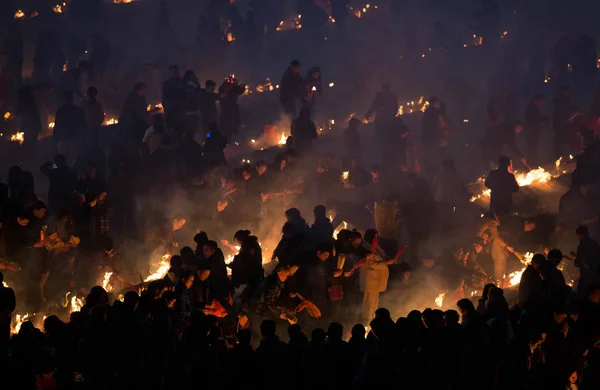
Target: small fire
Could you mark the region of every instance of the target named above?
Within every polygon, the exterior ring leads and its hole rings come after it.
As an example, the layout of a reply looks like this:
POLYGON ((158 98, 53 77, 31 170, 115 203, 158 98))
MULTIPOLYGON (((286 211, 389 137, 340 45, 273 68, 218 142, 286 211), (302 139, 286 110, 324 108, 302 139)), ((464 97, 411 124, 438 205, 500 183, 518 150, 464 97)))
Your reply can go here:
POLYGON ((347 183, 349 179, 349 176, 350 172, 348 171, 343 171, 341 175, 341 181, 345 183, 347 183))
POLYGON ((9 286, 4 280, 2 283, 3 287, 8 288, 9 286))
POLYGON ((51 122, 48 124, 48 128, 50 129, 54 129, 55 125, 55 122, 51 122))
POLYGON ((504 39, 508 34, 507 30, 506 32, 505 30, 501 35, 501 39, 504 39))
POLYGON ((424 112, 429 106, 429 102, 421 95, 416 102, 414 100, 406 102, 406 109, 404 105, 399 106, 396 116, 401 116, 405 114, 410 114, 418 112, 424 112))
POLYGON ((83 300, 83 298, 78 298, 75 294, 72 298, 71 296, 70 307, 71 314, 73 312, 79 312, 83 306, 84 305, 83 300))
POLYGON ((5 121, 6 120, 7 120, 11 118, 11 114, 10 112, 6 112, 3 117, 5 121))
POLYGON ((15 319, 13 325, 12 327, 11 325, 11 333, 13 334, 17 334, 20 330, 21 327, 23 323, 27 321, 29 317, 29 313, 27 313, 23 315, 17 314, 15 315, 15 319))
POLYGON ((106 118, 103 124, 104 126, 108 126, 118 124, 118 119, 116 118, 106 118))
POLYGON ((62 71, 65 72, 68 70, 68 61, 66 61, 63 65, 62 71))
POLYGON ((282 132, 281 137, 278 142, 278 145, 286 145, 287 141, 287 135, 286 137, 284 133, 283 134, 282 132))
POLYGON ((329 85, 330 89, 331 88, 335 86, 335 83, 334 82, 330 82, 329 85))
POLYGON ((235 41, 236 38, 233 35, 230 31, 228 32, 227 33, 226 38, 227 42, 231 42, 235 41))
POLYGON ((53 12, 55 13, 59 13, 59 14, 63 12, 63 10, 62 5, 55 5, 53 8, 53 12))
POLYGON ((435 304, 439 307, 441 308, 442 307, 445 295, 445 293, 442 293, 436 297, 435 300, 435 304))
POLYGON ((110 283, 110 278, 112 277, 113 273, 114 272, 105 272, 102 284, 102 287, 108 292, 112 291, 112 286, 110 283))
POLYGON ((143 282, 148 282, 160 279, 164 277, 167 273, 170 267, 170 254, 166 253, 161 258, 158 264, 153 264, 151 267, 151 274, 143 282))
POLYGON ((11 135, 10 140, 10 141, 17 142, 21 145, 24 141, 24 132, 18 131, 15 134, 11 135))
POLYGON ((14 15, 14 19, 21 19, 25 17, 25 13, 21 10, 20 9, 16 11, 14 15))
POLYGON ((266 78, 264 83, 257 86, 256 89, 256 90, 258 93, 269 92, 273 91, 275 89, 270 78, 266 78))
POLYGON ((338 235, 341 231, 342 230, 347 229, 348 225, 346 221, 342 221, 336 228, 333 233, 333 237, 336 241, 338 236, 338 235))
POLYGON ((557 170, 558 170, 562 161, 562 157, 560 157, 557 161, 556 159, 555 166, 557 170))
POLYGON ((511 286, 515 286, 519 284, 523 273, 529 264, 530 264, 534 254, 530 252, 525 253, 527 254, 521 256, 517 256, 521 261, 524 265, 524 266, 521 270, 517 271, 514 272, 508 275, 509 280, 508 282, 508 286, 513 287, 511 286))

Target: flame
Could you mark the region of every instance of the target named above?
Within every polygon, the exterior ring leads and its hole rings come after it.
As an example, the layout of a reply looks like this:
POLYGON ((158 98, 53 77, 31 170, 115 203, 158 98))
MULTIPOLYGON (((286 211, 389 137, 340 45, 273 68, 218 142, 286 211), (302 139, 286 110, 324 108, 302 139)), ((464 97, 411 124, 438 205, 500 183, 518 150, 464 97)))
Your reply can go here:
POLYGON ((333 237, 336 241, 338 236, 338 235, 341 230, 346 229, 348 225, 346 221, 342 221, 336 228, 333 233, 333 237))
POLYGON ((19 9, 19 10, 16 11, 14 15, 14 19, 21 19, 25 17, 25 15, 23 11, 19 9))
POLYGON ((435 300, 435 304, 439 307, 441 308, 442 307, 445 295, 445 293, 442 293, 436 297, 435 300))
POLYGON ((22 316, 20 314, 16 314, 13 326, 11 328, 11 333, 13 334, 17 334, 20 330, 21 327, 23 323, 27 321, 29 317, 29 316, 28 312, 22 316))
POLYGON ((335 86, 335 83, 334 82, 330 82, 329 85, 330 89, 331 88, 335 86))
POLYGON ((50 129, 54 129, 55 125, 55 122, 51 122, 48 124, 48 128, 50 129))
POLYGON ((112 291, 112 285, 109 284, 111 276, 113 275, 113 272, 105 272, 102 284, 102 286, 105 290, 109 292, 112 291))
POLYGON ((283 132, 281 135, 280 141, 279 139, 278 144, 279 145, 285 145, 287 142, 287 138, 283 132))
POLYGON ((559 158, 559 159, 555 161, 555 166, 557 170, 558 170, 562 161, 562 157, 559 158))
POLYGON ((4 117, 4 120, 6 120, 10 119, 11 115, 11 113, 10 112, 6 112, 3 117, 4 117))
POLYGON ((82 298, 78 298, 75 294, 72 298, 71 296, 70 307, 71 314, 73 312, 79 312, 83 306, 84 305, 83 300, 82 298))
POLYGON ((104 126, 108 126, 118 124, 118 119, 116 118, 106 118, 103 124, 104 126))
POLYGON ((264 84, 261 84, 256 87, 256 91, 260 93, 266 92, 270 92, 274 90, 275 89, 270 78, 266 78, 264 84))
POLYGON ((276 31, 280 32, 281 31, 289 30, 294 29, 301 29, 302 27, 301 21, 302 15, 300 14, 294 17, 295 18, 285 20, 281 20, 279 24, 276 28, 276 31))
POLYGON ((54 13, 59 13, 59 14, 63 12, 62 6, 60 5, 55 5, 53 8, 54 13))
POLYGON ((165 253, 161 258, 160 262, 151 265, 151 274, 143 282, 148 282, 160 279, 164 277, 167 273, 170 267, 170 253, 165 253))
POLYGON ((127 4, 132 2, 135 0, 113 0, 113 3, 116 4, 127 4))
POLYGON ((17 142, 21 145, 24 141, 24 132, 18 131, 16 133, 10 136, 10 141, 17 142))
POLYGON ((236 38, 233 35, 230 31, 228 32, 227 33, 226 38, 227 42, 231 42, 235 41, 236 38))
POLYGON ((508 34, 507 30, 506 32, 505 30, 501 35, 501 37, 502 39, 506 37, 508 34))
POLYGON ((408 101, 406 104, 406 109, 404 105, 399 106, 396 116, 401 116, 405 114, 411 114, 419 111, 424 112, 428 108, 430 103, 422 96, 420 96, 416 103, 413 99, 413 101, 408 101))
POLYGON ((508 286, 512 287, 518 285, 520 282, 523 273, 529 264, 530 264, 534 254, 528 251, 525 255, 521 256, 517 256, 521 261, 524 265, 524 266, 521 270, 517 271, 514 272, 508 275, 509 280, 508 281, 508 286))
POLYGON ((9 285, 4 281, 2 281, 2 284, 4 288, 9 288, 9 285))
POLYGON ((66 72, 68 69, 68 61, 66 61, 63 65, 63 69, 62 67, 63 72, 66 72))

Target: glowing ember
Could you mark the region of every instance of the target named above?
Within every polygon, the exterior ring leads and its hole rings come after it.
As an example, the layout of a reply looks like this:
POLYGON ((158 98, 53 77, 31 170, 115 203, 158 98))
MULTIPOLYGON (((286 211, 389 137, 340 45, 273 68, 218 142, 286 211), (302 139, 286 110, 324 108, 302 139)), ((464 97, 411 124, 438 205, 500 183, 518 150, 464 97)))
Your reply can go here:
POLYGON ((555 166, 557 170, 558 170, 562 161, 562 157, 560 157, 557 161, 556 159, 555 166))
POLYGON ((231 32, 227 32, 226 38, 227 42, 231 42, 235 41, 236 38, 235 38, 231 32))
POLYGON ((113 3, 116 4, 127 4, 132 2, 135 0, 113 0, 113 3))
POLYGON ((435 298, 435 304, 439 307, 441 308, 442 307, 445 295, 445 293, 442 293, 435 298))
POLYGON ((508 281, 508 286, 513 287, 511 286, 515 286, 519 284, 523 273, 529 264, 530 264, 534 254, 530 252, 528 252, 524 255, 516 255, 519 259, 524 265, 524 266, 521 270, 517 271, 514 272, 508 275, 509 280, 508 281))
POLYGON ((281 137, 278 142, 278 145, 285 145, 287 142, 287 138, 283 132, 281 136, 281 137))
POLYGON ((14 15, 14 19, 21 19, 25 17, 25 15, 23 11, 19 9, 19 10, 16 11, 14 15))
POLYGON ((349 171, 343 171, 341 175, 341 180, 343 183, 347 183, 349 179, 349 171))
POLYGON ((11 135, 10 140, 10 141, 17 142, 21 145, 24 141, 24 132, 18 131, 15 134, 11 135))
POLYGON ((4 117, 5 121, 6 120, 10 119, 11 115, 11 113, 10 112, 6 112, 3 117, 4 117))
POLYGON ((329 85, 330 88, 334 87, 335 83, 334 82, 330 82, 329 85))
POLYGON ((63 11, 62 5, 55 5, 53 8, 53 12, 56 13, 62 13, 63 11))
POLYGON ((54 129, 55 125, 55 122, 51 122, 48 124, 48 128, 50 129, 54 129))
POLYGON ((143 282, 148 282, 160 279, 164 277, 167 273, 170 267, 170 254, 167 253, 162 256, 160 261, 156 264, 152 264, 151 268, 151 274, 143 282))
POLYGON ((502 39, 506 37, 508 34, 507 30, 506 32, 505 30, 501 35, 501 37, 502 39))
POLYGON ((336 228, 333 233, 333 238, 337 240, 338 235, 341 230, 346 229, 347 229, 348 225, 346 221, 342 221, 336 228))
POLYGON ((113 272, 105 272, 102 284, 102 287, 108 292, 112 291, 112 285, 109 284, 111 276, 113 275, 113 272))

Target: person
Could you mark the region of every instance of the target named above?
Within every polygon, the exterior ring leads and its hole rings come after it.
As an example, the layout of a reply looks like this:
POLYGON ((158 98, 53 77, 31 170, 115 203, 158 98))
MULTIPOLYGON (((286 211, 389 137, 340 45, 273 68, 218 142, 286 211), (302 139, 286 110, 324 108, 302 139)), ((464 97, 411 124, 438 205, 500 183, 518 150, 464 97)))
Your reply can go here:
POLYGON ((534 95, 526 110, 524 120, 524 134, 527 141, 527 151, 526 155, 530 165, 539 163, 538 157, 539 139, 543 128, 548 121, 548 117, 544 116, 541 110, 545 101, 541 95, 534 95))
POLYGON ((203 149, 203 163, 206 168, 211 168, 216 167, 227 166, 227 162, 224 151, 227 145, 227 137, 220 132, 217 123, 212 123, 209 128, 209 132, 206 136, 206 140, 203 149))
POLYGON ((162 139, 164 135, 166 130, 163 117, 161 114, 157 113, 152 116, 152 126, 147 129, 141 141, 142 143, 146 145, 149 154, 153 153, 159 148, 162 143, 162 139))
POLYGON ((344 146, 344 153, 342 159, 342 165, 345 170, 349 169, 350 161, 355 158, 357 159, 361 159, 361 140, 359 130, 361 123, 359 119, 355 118, 351 118, 348 123, 348 128, 344 130, 343 138, 344 146))
POLYGON ((589 231, 588 227, 583 225, 576 228, 576 235, 579 242, 575 259, 575 266, 580 270, 579 281, 577 287, 577 293, 579 297, 585 298, 591 285, 598 282, 600 269, 600 245, 590 237, 589 231))
POLYGON ((519 191, 519 186, 512 171, 512 164, 510 159, 505 156, 501 156, 498 161, 498 167, 496 170, 492 170, 488 175, 485 182, 485 186, 490 189, 491 193, 490 206, 490 210, 497 216, 501 216, 506 214, 512 209, 512 194, 519 191))
POLYGON ((397 150, 388 150, 398 157, 394 158, 400 162, 400 171, 410 174, 417 174, 421 172, 421 166, 417 149, 413 139, 410 135, 410 128, 404 124, 401 118, 396 118, 396 127, 399 134, 399 139, 397 145, 397 150))
POLYGON ((485 241, 489 240, 490 252, 493 261, 494 277, 497 280, 501 280, 505 277, 506 271, 507 252, 514 252, 514 250, 502 237, 499 230, 500 222, 498 218, 482 218, 477 236, 485 241))
POLYGON ((195 307, 192 291, 192 287, 194 283, 194 273, 191 271, 185 271, 182 275, 180 280, 175 289, 176 297, 176 311, 179 315, 177 324, 180 329, 186 326, 195 307))
POLYGON ((4 359, 8 357, 12 315, 16 307, 16 297, 13 289, 4 285, 4 276, 2 272, 0 272, 0 358, 4 359))
POLYGON ((246 91, 246 84, 240 84, 236 78, 232 77, 228 77, 225 81, 219 88, 221 113, 220 114, 219 127, 222 133, 228 138, 237 134, 241 123, 241 117, 238 102, 238 98, 246 91))
POLYGON ((424 156, 424 160, 427 165, 436 166, 438 162, 441 158, 448 143, 444 132, 442 128, 441 117, 441 100, 434 96, 429 99, 430 106, 426 110, 423 116, 422 123, 421 141, 423 146, 424 156))
POLYGON ((315 123, 311 119, 311 113, 309 108, 303 107, 300 111, 299 116, 292 121, 291 128, 291 134, 293 138, 294 146, 295 150, 301 153, 311 151, 312 141, 318 137, 317 131, 315 123))
POLYGON ((132 91, 130 91, 123 105, 119 118, 119 126, 126 135, 137 143, 143 133, 147 129, 149 122, 149 118, 147 108, 147 103, 145 95, 148 86, 144 83, 140 82, 134 85, 132 91))
POLYGON ((262 280, 264 273, 262 266, 262 261, 260 247, 256 237, 252 236, 247 236, 242 240, 241 247, 239 252, 228 266, 232 270, 231 279, 231 283, 233 291, 233 297, 234 311, 239 314, 247 303, 248 299, 252 294, 262 280))
POLYGON ((254 308, 253 312, 262 317, 269 317, 273 319, 288 319, 284 307, 278 305, 278 301, 284 288, 284 285, 290 274, 290 266, 279 265, 274 272, 265 278, 257 290, 252 300, 254 308))
POLYGON ((77 143, 78 139, 83 133, 87 127, 86 122, 85 111, 74 104, 73 95, 71 91, 64 92, 64 104, 57 110, 55 118, 55 124, 53 136, 59 154, 67 156, 73 160, 77 157, 77 143))
POLYGON ((213 298, 218 300, 222 304, 227 301, 227 298, 229 294, 229 280, 227 274, 227 270, 222 250, 220 249, 215 241, 209 240, 203 245, 203 255, 210 267, 210 275, 208 281, 210 290, 213 298))
POLYGON ((162 103, 164 110, 166 116, 174 121, 173 125, 183 123, 183 117, 185 108, 186 96, 186 83, 180 76, 178 65, 171 65, 169 68, 169 77, 163 82, 162 89, 162 103))
POLYGON ((315 249, 319 244, 328 242, 333 243, 333 236, 334 228, 330 220, 326 215, 326 207, 322 205, 318 205, 314 207, 313 213, 314 217, 314 222, 310 229, 310 249, 315 249))
POLYGON ((76 187, 77 181, 75 172, 67 165, 65 157, 58 153, 54 158, 54 163, 48 161, 41 166, 40 171, 49 178, 48 203, 49 212, 53 214, 57 212, 67 205, 76 187))
MULTIPOLYGON (((562 86, 559 95, 554 102, 553 119, 554 141, 554 159, 563 156, 562 150, 565 143, 569 143, 569 123, 577 113, 577 109, 572 105, 571 96, 571 88, 567 86, 562 86)), ((573 153, 578 151, 569 151, 573 153)))
POLYGON ((297 117, 296 102, 302 94, 302 91, 304 82, 299 73, 301 68, 301 63, 297 60, 293 60, 283 75, 280 85, 280 91, 279 98, 284 110, 285 115, 291 120, 297 117))
POLYGON ((183 80, 185 83, 186 90, 185 111, 185 128, 186 132, 195 137, 199 121, 199 117, 202 95, 202 89, 195 73, 191 70, 187 70, 184 74, 183 80))
POLYGON ((398 112, 398 98, 391 90, 391 85, 388 83, 384 83, 381 88, 381 91, 377 93, 366 114, 365 115, 365 120, 369 121, 374 114, 376 115, 375 122, 375 133, 381 147, 385 146, 388 137, 392 129, 393 122, 398 112))
POLYGON ((87 99, 84 106, 87 129, 89 133, 95 133, 99 130, 103 123, 105 118, 105 114, 104 109, 101 103, 97 100, 98 90, 94 87, 89 87, 87 91, 87 99))
POLYGON ((201 91, 200 100, 200 110, 202 123, 202 127, 205 137, 210 131, 210 125, 218 122, 219 116, 216 103, 220 99, 220 95, 215 92, 217 84, 212 80, 207 80, 205 83, 205 88, 201 91))
POLYGON ((302 98, 302 107, 310 110, 308 111, 314 115, 315 111, 316 101, 316 95, 317 93, 322 96, 323 92, 321 69, 320 67, 313 67, 308 70, 305 80, 304 78, 304 88, 302 98))
POLYGON ((538 253, 533 256, 531 262, 523 272, 519 285, 519 304, 524 305, 530 300, 535 299, 539 299, 539 295, 541 291, 542 280, 541 273, 541 269, 546 259, 543 255, 538 253))
POLYGON ((365 320, 372 317, 375 312, 379 307, 379 295, 387 290, 389 274, 389 270, 388 266, 396 263, 396 259, 389 259, 381 247, 377 245, 379 238, 377 231, 370 229, 365 232, 364 239, 362 243, 362 250, 365 251, 365 265, 361 266, 359 275, 360 289, 364 294, 362 304, 362 318, 365 320))

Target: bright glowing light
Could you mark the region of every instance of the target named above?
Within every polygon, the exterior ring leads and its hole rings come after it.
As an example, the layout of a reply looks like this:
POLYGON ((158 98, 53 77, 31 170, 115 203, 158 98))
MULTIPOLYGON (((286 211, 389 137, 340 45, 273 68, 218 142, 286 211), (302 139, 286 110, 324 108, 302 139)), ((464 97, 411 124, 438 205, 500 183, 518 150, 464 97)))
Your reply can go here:
POLYGON ((160 279, 164 277, 167 273, 170 267, 170 254, 166 253, 161 257, 159 263, 153 263, 150 268, 151 272, 149 276, 143 281, 148 282, 160 279))
POLYGON ((435 304, 439 307, 441 308, 442 307, 445 295, 445 293, 442 293, 436 297, 435 300, 435 304))
POLYGON ((10 140, 10 141, 17 142, 21 145, 24 141, 24 132, 18 131, 15 134, 11 135, 10 140))

